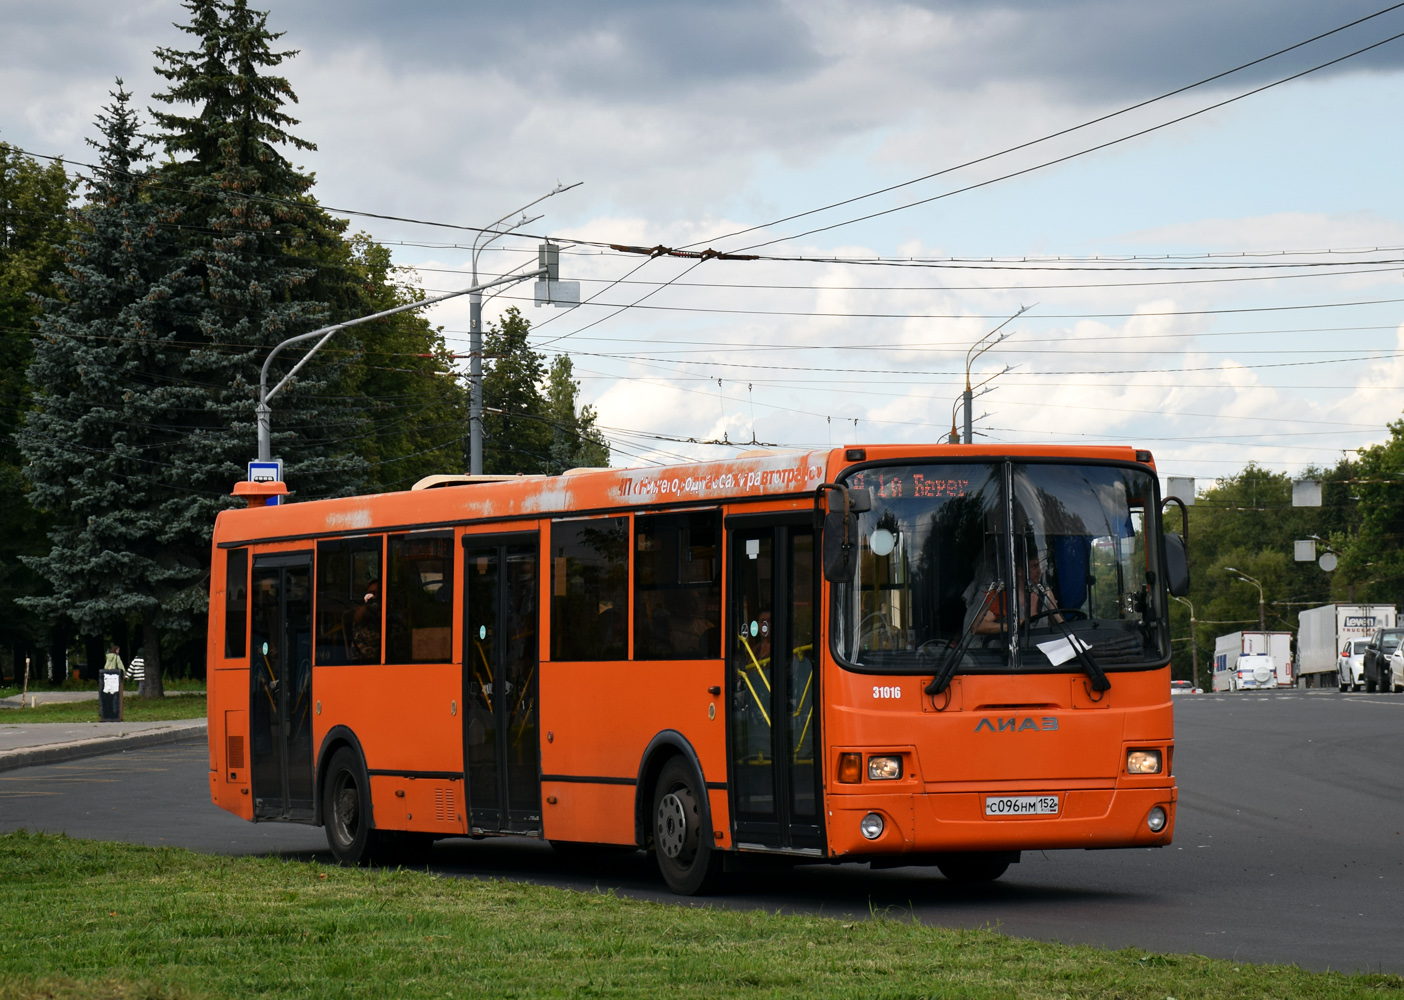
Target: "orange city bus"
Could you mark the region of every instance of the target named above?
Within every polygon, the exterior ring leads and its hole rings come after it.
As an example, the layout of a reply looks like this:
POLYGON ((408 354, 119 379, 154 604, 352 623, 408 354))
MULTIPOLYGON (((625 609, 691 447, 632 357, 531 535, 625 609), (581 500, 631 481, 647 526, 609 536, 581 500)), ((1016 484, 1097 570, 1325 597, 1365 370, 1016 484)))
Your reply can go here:
POLYGON ((208 656, 210 785, 215 804, 248 820, 323 824, 334 857, 348 865, 422 853, 437 837, 541 837, 562 848, 612 844, 653 852, 668 886, 683 894, 712 889, 722 873, 764 863, 867 862, 878 868, 933 864, 954 881, 995 879, 1027 849, 1162 847, 1172 840, 1175 811, 1167 597, 1188 587, 1183 535, 1163 533, 1158 482, 1150 453, 1125 447, 883 446, 743 454, 735 460, 664 468, 575 470, 558 477, 434 476, 401 493, 272 505, 283 483, 238 483, 250 506, 221 513, 215 524, 208 656))

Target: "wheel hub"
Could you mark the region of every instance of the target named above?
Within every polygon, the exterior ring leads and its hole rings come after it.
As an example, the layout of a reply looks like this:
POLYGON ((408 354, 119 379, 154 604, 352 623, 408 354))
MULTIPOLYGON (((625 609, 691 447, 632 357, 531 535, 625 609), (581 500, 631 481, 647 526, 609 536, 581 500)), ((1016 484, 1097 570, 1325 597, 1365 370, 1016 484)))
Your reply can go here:
POLYGON ((682 852, 687 837, 687 826, 686 811, 682 802, 675 793, 670 792, 660 800, 658 812, 655 837, 657 846, 668 858, 677 858, 682 852))

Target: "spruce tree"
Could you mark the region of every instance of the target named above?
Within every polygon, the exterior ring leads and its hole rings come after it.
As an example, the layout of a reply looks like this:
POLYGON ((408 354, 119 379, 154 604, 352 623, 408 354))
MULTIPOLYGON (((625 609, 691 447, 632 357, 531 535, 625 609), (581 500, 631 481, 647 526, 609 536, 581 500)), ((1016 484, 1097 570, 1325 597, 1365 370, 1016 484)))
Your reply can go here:
POLYGON ((99 161, 61 271, 55 274, 56 295, 43 300, 29 378, 35 389, 35 405, 17 439, 28 461, 33 502, 55 518, 47 554, 28 560, 48 581, 53 593, 24 601, 33 611, 71 618, 87 635, 123 630, 128 622, 139 623, 150 697, 161 696, 160 629, 185 626, 203 609, 208 526, 190 512, 225 506, 227 486, 215 493, 185 479, 178 456, 200 446, 200 435, 190 418, 204 410, 206 392, 183 375, 201 308, 200 281, 181 270, 165 213, 146 196, 152 181, 129 95, 119 81, 111 103, 99 117, 99 161))
POLYGON ((559 474, 573 467, 609 465, 609 446, 595 426, 594 408, 578 406, 579 383, 573 378, 573 365, 568 355, 559 355, 548 368, 543 356, 528 344, 530 321, 514 306, 507 309, 500 321, 489 325, 483 351, 489 360, 484 376, 484 471, 490 474, 559 474))
POLYGON ((488 361, 483 379, 483 471, 489 475, 543 474, 549 468, 552 434, 545 417, 545 404, 540 387, 546 372, 543 358, 527 342, 530 324, 517 307, 508 307, 500 321, 489 324, 484 343, 484 353, 488 361))
POLYGON ((595 425, 597 417, 593 406, 578 406, 579 384, 573 377, 573 364, 568 354, 561 354, 551 363, 545 398, 545 411, 551 432, 550 458, 548 472, 557 475, 573 467, 604 467, 609 465, 610 451, 608 444, 595 425))
POLYGON ((15 603, 17 599, 43 590, 41 579, 21 561, 22 556, 41 553, 48 523, 30 504, 21 466, 23 460, 13 437, 29 407, 30 389, 24 374, 32 354, 31 340, 38 308, 34 296, 54 293, 50 275, 58 267, 69 226, 69 207, 76 182, 59 162, 44 165, 0 142, 0 522, 6 530, 0 532, 0 644, 14 652, 15 673, 22 673, 25 655, 37 657, 45 628, 33 612, 15 603))
MULTIPOLYGON (((357 315, 361 297, 344 265, 343 222, 329 217, 310 196, 314 176, 294 167, 279 147, 311 152, 315 147, 287 131, 298 122, 283 110, 297 99, 287 79, 268 72, 297 53, 273 49, 281 34, 268 31, 266 13, 249 9, 246 0, 186 0, 192 23, 180 27, 197 41, 193 49, 158 48, 158 71, 171 85, 155 97, 171 109, 153 113, 169 160, 160 169, 155 195, 181 226, 183 270, 202 281, 204 297, 199 318, 201 344, 187 359, 185 376, 207 389, 206 409, 200 420, 200 449, 181 454, 181 470, 190 482, 226 492, 255 452, 254 410, 261 367, 271 348, 290 337, 348 317, 329 300, 340 298, 357 315)), ((354 493, 364 479, 365 465, 354 445, 367 430, 365 410, 352 398, 348 355, 332 353, 305 368, 275 399, 273 418, 273 455, 282 458, 289 485, 303 497, 354 493)), ((270 375, 270 389, 299 355, 296 349, 281 356, 270 375)))

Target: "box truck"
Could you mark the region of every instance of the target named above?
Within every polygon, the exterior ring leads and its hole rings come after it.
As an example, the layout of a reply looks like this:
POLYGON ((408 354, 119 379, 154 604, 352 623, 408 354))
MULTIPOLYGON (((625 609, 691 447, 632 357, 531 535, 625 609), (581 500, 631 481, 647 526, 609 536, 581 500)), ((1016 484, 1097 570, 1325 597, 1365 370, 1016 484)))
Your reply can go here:
POLYGON ((1291 632, 1282 631, 1237 631, 1216 639, 1212 689, 1217 692, 1244 689, 1270 689, 1293 686, 1294 680, 1291 632))
POLYGON ((1347 678, 1346 683, 1353 686, 1363 685, 1363 680, 1353 666, 1350 643, 1357 640, 1367 641, 1376 629, 1396 627, 1397 613, 1394 605, 1329 604, 1299 612, 1297 673, 1306 686, 1333 686, 1347 678))

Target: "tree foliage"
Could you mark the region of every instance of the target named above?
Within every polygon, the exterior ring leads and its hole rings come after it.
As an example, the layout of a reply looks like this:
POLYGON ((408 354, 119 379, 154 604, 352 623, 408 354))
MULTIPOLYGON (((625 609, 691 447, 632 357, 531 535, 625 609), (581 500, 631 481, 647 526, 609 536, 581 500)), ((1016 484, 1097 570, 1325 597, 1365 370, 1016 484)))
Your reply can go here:
POLYGON ((39 553, 47 525, 42 515, 31 506, 14 436, 29 405, 29 388, 24 374, 32 355, 31 339, 38 308, 35 295, 53 294, 51 276, 58 266, 69 227, 68 208, 76 182, 58 161, 45 166, 0 142, 0 523, 7 529, 0 533, 0 642, 10 648, 31 646, 42 641, 42 631, 32 613, 15 604, 16 599, 43 589, 39 578, 21 562, 21 557, 39 553))
POLYGON ((1349 487, 1358 512, 1358 526, 1353 532, 1339 531, 1335 535, 1344 553, 1340 570, 1342 576, 1353 584, 1359 600, 1404 606, 1404 419, 1390 425, 1390 439, 1383 444, 1363 449, 1358 455, 1349 487))
MULTIPOLYGON (((1307 470, 1302 476, 1323 481, 1322 507, 1292 507, 1292 477, 1249 464, 1245 469, 1200 492, 1190 511, 1189 549, 1192 587, 1188 598, 1195 610, 1201 682, 1206 684, 1216 636, 1243 629, 1256 629, 1259 621, 1259 590, 1239 578, 1239 573, 1257 579, 1263 587, 1265 625, 1270 630, 1297 631, 1297 615, 1302 609, 1341 599, 1348 585, 1340 570, 1328 575, 1316 562, 1295 562, 1293 542, 1317 537, 1336 547, 1351 531, 1356 512, 1350 493, 1351 466, 1346 462, 1332 470, 1307 470)), ((1183 641, 1175 642, 1174 674, 1178 677, 1190 678, 1189 611, 1183 604, 1171 602, 1172 635, 1183 641)), ((1175 507, 1166 512, 1166 531, 1178 530, 1175 507)))
POLYGON ((595 425, 594 408, 579 405, 579 383, 574 379, 572 362, 567 355, 558 355, 548 367, 545 358, 528 344, 530 323, 515 306, 509 307, 500 321, 489 325, 483 351, 489 360, 483 377, 484 419, 484 472, 491 474, 559 474, 571 468, 609 465, 609 446, 595 425))
MULTIPOLYGON (((167 161, 152 169, 138 139, 137 119, 121 86, 100 121, 100 163, 52 294, 46 297, 31 378, 40 395, 23 438, 37 502, 57 518, 47 552, 33 562, 55 587, 53 595, 30 600, 33 609, 72 617, 97 634, 131 621, 142 627, 151 693, 159 696, 161 630, 193 638, 203 631, 211 525, 256 449, 254 412, 260 368, 272 347, 292 335, 399 304, 419 293, 395 284, 387 252, 363 237, 344 239, 345 223, 326 214, 310 195, 312 176, 293 167, 276 147, 311 148, 286 130, 297 123, 281 109, 295 98, 287 81, 268 72, 292 53, 275 51, 265 17, 245 4, 190 0, 192 50, 159 49, 159 70, 172 84, 159 98, 172 109, 156 116, 167 161)), ((274 401, 273 447, 300 496, 339 495, 420 475, 462 437, 462 400, 440 338, 421 317, 402 316, 361 327, 303 369, 274 401)), ((300 354, 294 350, 272 367, 270 386, 300 354)))

